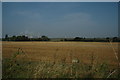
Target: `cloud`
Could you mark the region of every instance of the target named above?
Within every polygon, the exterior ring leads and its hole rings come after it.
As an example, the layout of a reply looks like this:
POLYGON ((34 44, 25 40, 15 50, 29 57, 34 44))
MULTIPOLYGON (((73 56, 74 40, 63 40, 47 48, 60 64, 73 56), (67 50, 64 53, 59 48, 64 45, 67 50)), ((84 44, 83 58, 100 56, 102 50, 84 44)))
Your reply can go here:
POLYGON ((32 36, 38 35, 36 36, 42 35, 55 36, 55 33, 57 37, 59 35, 63 35, 62 37, 67 34, 72 37, 73 36, 81 34, 85 32, 89 32, 91 31, 89 30, 94 28, 92 27, 97 24, 95 22, 93 19, 92 15, 87 13, 82 12, 74 13, 69 13, 61 15, 58 15, 61 17, 55 17, 55 15, 53 19, 53 17, 49 17, 52 19, 48 19, 45 15, 46 14, 41 14, 36 12, 28 11, 16 11, 16 13, 15 14, 23 17, 27 17, 26 16, 32 19, 33 20, 30 20, 26 19, 24 24, 23 22, 23 26, 26 28, 22 29, 23 31, 19 34, 25 34, 29 36, 29 37, 32 36), (31 32, 31 31, 35 33, 34 34, 32 33, 31 32), (38 34, 36 33, 41 32, 38 34), (87 28, 91 28, 89 29, 87 28))
POLYGON ((69 27, 73 28, 77 27, 75 28, 80 27, 82 28, 83 26, 84 28, 87 27, 87 28, 93 26, 97 25, 96 24, 94 20, 92 19, 92 15, 85 13, 70 13, 72 14, 63 15, 65 16, 61 17, 61 20, 60 18, 56 24, 56 25, 60 24, 58 25, 62 24, 61 25, 66 27, 66 25, 68 29, 68 27, 71 28, 69 27))
POLYGON ((68 35, 70 37, 72 37, 78 35, 84 35, 84 36, 88 34, 89 34, 89 32, 93 31, 91 30, 95 28, 97 24, 96 23, 93 19, 92 15, 91 15, 87 13, 67 13, 69 14, 64 14, 66 15, 62 16, 58 19, 56 19, 54 23, 49 24, 49 26, 47 27, 48 26, 44 26, 48 28, 49 29, 45 29, 49 32, 51 32, 50 35, 52 33, 58 35, 63 35, 61 36, 68 35), (53 30, 54 28, 54 32, 53 30))
POLYGON ((69 23, 71 22, 74 23, 72 22, 82 24, 86 23, 90 23, 91 21, 91 15, 84 13, 72 13, 74 14, 69 14, 65 16, 64 15, 64 20, 68 21, 69 23))
POLYGON ((16 11, 11 14, 15 15, 14 14, 19 16, 31 18, 38 18, 42 17, 40 13, 32 11, 16 11))

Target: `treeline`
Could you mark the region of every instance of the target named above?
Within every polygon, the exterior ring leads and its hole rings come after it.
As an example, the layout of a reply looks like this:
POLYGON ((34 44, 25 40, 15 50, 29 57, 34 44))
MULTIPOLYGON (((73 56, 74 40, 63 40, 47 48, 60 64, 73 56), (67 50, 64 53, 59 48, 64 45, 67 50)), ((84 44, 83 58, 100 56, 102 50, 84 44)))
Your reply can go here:
POLYGON ((29 37, 24 35, 18 36, 14 36, 10 37, 7 35, 4 36, 6 37, 1 40, 4 41, 50 41, 50 39, 46 36, 42 36, 39 38, 29 38, 29 37))
MULTIPOLYGON (((56 40, 57 41, 75 41, 88 42, 111 42, 109 41, 116 42, 120 42, 120 38, 116 37, 110 38, 111 37, 101 38, 87 38, 83 37, 85 38, 81 37, 76 37, 74 38, 61 38, 63 39, 59 38, 56 40), (59 39, 60 40, 58 40, 58 39, 59 39)), ((53 38, 49 38, 46 36, 42 36, 38 38, 28 38, 30 37, 23 35, 19 36, 15 36, 9 37, 6 33, 5 38, 1 39, 3 40, 1 41, 56 41, 52 39, 53 38)))
POLYGON ((109 41, 114 42, 120 42, 120 38, 116 37, 110 38, 109 37, 103 38, 84 38, 80 37, 76 37, 73 39, 64 39, 64 41, 75 41, 88 42, 111 42, 109 41))

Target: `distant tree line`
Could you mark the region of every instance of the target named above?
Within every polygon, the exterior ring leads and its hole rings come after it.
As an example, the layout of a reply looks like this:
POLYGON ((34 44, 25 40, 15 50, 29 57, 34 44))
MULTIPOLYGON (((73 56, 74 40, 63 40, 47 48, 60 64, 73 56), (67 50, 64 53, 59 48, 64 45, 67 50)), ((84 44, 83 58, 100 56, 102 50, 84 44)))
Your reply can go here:
POLYGON ((28 36, 23 35, 19 36, 15 36, 15 35, 11 37, 9 37, 6 33, 5 38, 1 39, 4 41, 50 41, 50 39, 46 36, 42 36, 39 38, 28 38, 28 36))
POLYGON ((110 38, 109 37, 103 38, 87 38, 83 37, 85 38, 80 37, 76 37, 73 39, 65 39, 60 41, 76 41, 89 42, 111 42, 109 41, 114 42, 120 42, 120 38, 116 37, 110 38))
MULTIPOLYGON (((111 42, 109 41, 114 42, 120 42, 120 38, 116 37, 110 38, 111 37, 101 38, 90 38, 80 37, 76 37, 74 38, 65 38, 58 40, 61 41, 75 41, 88 42, 111 42)), ((5 38, 1 39, 4 41, 53 41, 51 39, 46 36, 42 36, 38 38, 30 38, 27 36, 23 35, 19 36, 15 36, 15 35, 11 37, 9 37, 6 33, 5 38)))

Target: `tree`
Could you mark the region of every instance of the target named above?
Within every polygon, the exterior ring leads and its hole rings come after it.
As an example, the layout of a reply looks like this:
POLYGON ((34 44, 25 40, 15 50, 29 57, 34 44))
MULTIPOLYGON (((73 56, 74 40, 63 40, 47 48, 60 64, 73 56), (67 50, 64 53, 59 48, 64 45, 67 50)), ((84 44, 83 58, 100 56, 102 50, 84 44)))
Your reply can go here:
POLYGON ((11 37, 10 40, 12 41, 16 41, 16 36, 15 35, 11 37))
POLYGON ((79 41, 84 38, 76 37, 75 36, 74 41, 79 41))
POLYGON ((41 36, 42 41, 49 41, 50 39, 46 36, 41 36))
POLYGON ((6 34, 5 37, 6 40, 8 38, 8 34, 6 34))
POLYGON ((118 37, 113 37, 112 41, 113 39, 113 42, 118 42, 118 37))
POLYGON ((8 41, 9 39, 8 34, 5 35, 5 40, 8 41))
POLYGON ((14 37, 15 39, 15 41, 29 41, 29 38, 27 36, 23 35, 21 36, 14 37))
POLYGON ((107 36, 106 39, 109 43, 110 39, 109 36, 108 38, 107 36))

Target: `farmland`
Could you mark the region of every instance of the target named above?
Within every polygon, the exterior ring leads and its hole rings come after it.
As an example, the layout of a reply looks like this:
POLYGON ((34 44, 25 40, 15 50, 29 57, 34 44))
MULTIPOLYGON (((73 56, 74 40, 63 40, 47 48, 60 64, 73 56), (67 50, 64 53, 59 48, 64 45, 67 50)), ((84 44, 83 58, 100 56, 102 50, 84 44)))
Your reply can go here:
MULTIPOLYGON (((57 78, 66 77, 73 78, 78 77, 76 78, 82 77, 90 77, 89 73, 91 74, 92 73, 96 70, 98 70, 99 71, 95 71, 99 74, 93 73, 91 77, 96 78, 96 77, 99 78, 99 77, 104 78, 115 69, 119 66, 118 65, 114 52, 119 53, 118 52, 118 43, 112 43, 112 45, 111 46, 109 42, 7 42, 7 41, 2 43, 2 52, 3 60, 5 60, 9 63, 10 60, 7 59, 9 59, 11 58, 13 59, 16 61, 15 63, 12 60, 10 63, 13 63, 12 65, 16 64, 17 61, 18 64, 19 62, 19 66, 27 63, 24 62, 31 62, 31 64, 26 66, 27 68, 29 65, 29 69, 32 70, 33 73, 30 72, 26 73, 32 76, 32 78, 47 78, 51 77, 54 78, 59 77, 57 78), (98 72, 102 70, 100 66, 101 65, 105 65, 108 67, 103 67, 103 72, 99 73, 98 72), (71 62, 74 60, 78 60, 80 62, 73 63, 71 62), (71 66, 70 66, 71 64, 73 68, 71 73, 71 66), (12 58, 13 57, 17 52, 17 54, 15 57, 15 58, 12 58), (91 66, 93 67, 91 69, 87 69, 91 66), (62 75, 60 74, 64 72, 66 74, 62 75), (84 66, 82 69, 81 65, 84 66), (115 52, 114 51, 113 48, 115 49, 115 52), (54 72, 58 71, 57 72, 57 73, 54 72), (94 70, 93 68, 94 65, 94 70), (40 72, 35 72, 38 71, 40 72), (104 75, 107 74, 106 76, 104 75), (61 65, 62 63, 62 67, 61 65), (49 71, 51 72, 48 72, 49 71)), ((4 64, 3 62, 3 78, 6 78, 7 72, 6 72, 7 70, 5 62, 4 64), (5 71, 6 73, 4 73, 5 71)), ((13 68, 17 70, 18 75, 19 74, 17 78, 22 77, 22 78, 26 77, 28 78, 31 76, 20 76, 18 68, 15 67, 13 68)), ((116 73, 111 77, 116 77, 116 73)), ((9 76, 7 77, 12 77, 16 78, 16 76, 9 76)), ((22 68, 24 67, 22 66, 21 66, 22 68)), ((10 70, 12 71, 12 69, 10 70)), ((21 73, 23 73, 22 71, 21 73)))

